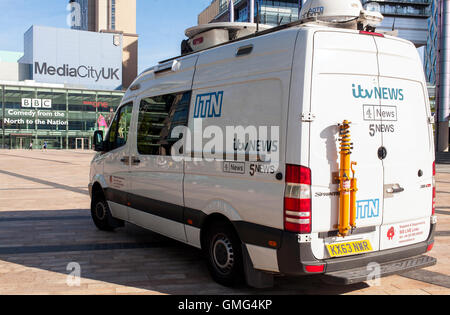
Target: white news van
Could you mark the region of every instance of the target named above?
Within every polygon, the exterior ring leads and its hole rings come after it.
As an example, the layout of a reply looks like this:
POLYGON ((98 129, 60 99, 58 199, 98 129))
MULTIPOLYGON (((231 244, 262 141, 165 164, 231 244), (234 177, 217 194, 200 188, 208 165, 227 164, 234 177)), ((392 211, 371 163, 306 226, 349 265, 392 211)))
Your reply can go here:
MULTIPOLYGON (((434 177, 435 173, 432 122, 426 84, 421 61, 414 45, 408 41, 376 32, 357 18, 357 27, 331 27, 318 17, 326 17, 330 8, 317 6, 320 0, 308 1, 302 12, 305 23, 295 23, 246 35, 254 26, 240 24, 200 26, 187 31, 192 38, 184 44, 186 54, 161 63, 141 74, 126 93, 105 136, 99 130, 95 135, 95 146, 98 153, 92 161, 89 186, 92 199, 92 218, 100 230, 114 230, 126 221, 204 250, 212 276, 219 284, 232 285, 244 279, 254 287, 271 286, 274 275, 297 275, 320 274, 328 282, 348 284, 367 280, 371 276, 384 276, 403 271, 435 265, 436 259, 425 255, 433 247, 436 222, 434 177), (351 121, 352 152, 358 183, 356 207, 357 225, 347 237, 340 236, 337 227, 339 215, 339 183, 335 180, 339 170, 339 124, 345 120, 351 121)), ((356 18, 365 12, 359 3, 356 18)))

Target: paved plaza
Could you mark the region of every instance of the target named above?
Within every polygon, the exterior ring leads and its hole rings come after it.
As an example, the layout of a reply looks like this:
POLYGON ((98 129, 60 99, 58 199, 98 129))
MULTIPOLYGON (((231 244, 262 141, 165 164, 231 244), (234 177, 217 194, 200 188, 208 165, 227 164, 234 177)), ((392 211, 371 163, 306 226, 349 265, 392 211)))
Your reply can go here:
POLYGON ((89 151, 16 151, 0 150, 0 294, 442 294, 450 294, 450 165, 439 165, 437 177, 437 202, 438 226, 435 246, 431 254, 438 259, 438 264, 426 269, 381 279, 381 286, 365 283, 349 286, 332 286, 322 283, 317 277, 293 278, 276 278, 274 288, 263 290, 250 289, 244 286, 232 289, 220 286, 212 280, 202 259, 200 251, 131 225, 111 233, 98 231, 91 221, 89 209, 90 200, 87 187, 90 161, 94 153, 89 151), (72 276, 77 273, 80 266, 81 280, 78 284, 72 276))

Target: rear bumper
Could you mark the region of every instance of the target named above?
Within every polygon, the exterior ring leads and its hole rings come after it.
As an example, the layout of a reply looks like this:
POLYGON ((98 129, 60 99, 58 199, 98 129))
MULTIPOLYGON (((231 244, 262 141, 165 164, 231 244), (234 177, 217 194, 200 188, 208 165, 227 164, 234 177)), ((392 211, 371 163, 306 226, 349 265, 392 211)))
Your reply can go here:
POLYGON ((323 277, 324 281, 331 284, 347 285, 375 279, 407 271, 424 268, 435 265, 437 261, 434 257, 424 255, 393 261, 382 264, 370 264, 365 267, 357 268, 334 272, 327 272, 323 277))
MULTIPOLYGON (((278 262, 280 273, 287 275, 304 275, 311 274, 306 271, 306 266, 311 266, 324 265, 324 270, 322 273, 329 276, 338 272, 347 272, 351 271, 356 272, 361 268, 365 268, 371 263, 375 263, 386 266, 386 270, 394 271, 389 273, 383 273, 381 276, 389 275, 393 273, 409 270, 408 266, 414 265, 414 263, 408 263, 400 264, 398 269, 392 269, 387 266, 417 257, 427 252, 428 246, 434 243, 434 237, 436 224, 431 224, 430 235, 426 241, 412 245, 393 249, 386 250, 355 256, 323 260, 316 259, 313 254, 310 243, 298 243, 298 234, 292 233, 284 232, 282 238, 281 246, 277 252, 278 262)), ((416 264, 416 268, 422 268, 430 265, 422 265, 420 262, 416 264)), ((427 261, 427 263, 435 264, 435 262, 427 261)), ((361 281, 367 280, 365 278, 361 281)))

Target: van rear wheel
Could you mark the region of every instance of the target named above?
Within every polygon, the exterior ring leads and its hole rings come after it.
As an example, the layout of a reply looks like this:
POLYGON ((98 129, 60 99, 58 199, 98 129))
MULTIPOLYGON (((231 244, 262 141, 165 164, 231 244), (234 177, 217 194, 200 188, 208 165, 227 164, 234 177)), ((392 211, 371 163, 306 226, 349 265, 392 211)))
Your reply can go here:
POLYGON ((233 229, 228 224, 222 223, 216 223, 209 227, 206 236, 205 249, 204 249, 208 265, 208 268, 214 280, 220 284, 227 286, 234 286, 243 282, 244 278, 241 242, 233 229))
POLYGON ((108 204, 103 195, 99 194, 95 194, 93 198, 91 205, 91 215, 95 225, 99 230, 104 231, 114 231, 116 228, 124 226, 124 222, 113 217, 110 211, 108 204))

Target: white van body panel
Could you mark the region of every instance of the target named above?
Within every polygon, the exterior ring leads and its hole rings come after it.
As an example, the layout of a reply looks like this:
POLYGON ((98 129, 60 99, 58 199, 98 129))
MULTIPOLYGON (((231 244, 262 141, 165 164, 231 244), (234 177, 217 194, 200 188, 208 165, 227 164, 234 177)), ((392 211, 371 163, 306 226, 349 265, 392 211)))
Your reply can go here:
MULTIPOLYGON (((353 33, 326 31, 317 31, 314 37, 314 56, 312 82, 312 97, 311 110, 317 118, 311 123, 310 146, 310 167, 312 171, 312 208, 313 254, 320 259, 327 258, 328 254, 324 245, 328 240, 319 237, 318 233, 337 230, 339 207, 338 185, 334 177, 339 170, 339 124, 346 120, 352 122, 351 129, 351 137, 354 147, 351 159, 359 163, 355 168, 358 181, 358 190, 357 197, 360 202, 357 227, 376 227, 381 225, 382 219, 380 210, 383 198, 383 166, 377 155, 378 150, 382 144, 381 134, 370 137, 368 128, 362 121, 364 101, 354 97, 353 90, 360 86, 373 88, 378 85, 377 48, 372 36, 364 36, 353 33), (371 205, 361 205, 366 201, 371 205)), ((374 231, 364 236, 370 237, 374 250, 379 250, 378 231, 374 231)))
POLYGON ((390 111, 396 116, 388 116, 381 122, 395 128, 394 132, 383 132, 383 145, 387 150, 387 157, 383 161, 385 189, 396 183, 403 188, 403 192, 395 194, 389 194, 385 192, 383 218, 383 224, 380 237, 383 249, 405 246, 426 240, 429 234, 432 199, 432 163, 434 159, 434 152, 432 128, 427 119, 430 115, 430 108, 428 92, 419 56, 415 48, 411 43, 387 38, 375 38, 379 53, 378 57, 380 70, 380 87, 388 87, 398 89, 404 97, 382 99, 381 105, 387 115, 390 111), (422 171, 421 177, 417 174, 422 171))
MULTIPOLYGON (((153 207, 153 209, 145 209, 145 205, 138 210, 134 209, 132 204, 130 207, 129 218, 130 222, 139 225, 184 242, 186 241, 186 234, 184 229, 183 218, 184 197, 183 192, 184 165, 183 161, 175 161, 170 155, 166 156, 159 156, 143 155, 138 152, 137 142, 130 149, 130 155, 141 162, 135 165, 131 164, 130 169, 130 176, 131 184, 130 193, 138 198, 141 197, 154 202, 149 208, 153 207), (167 203, 169 208, 175 208, 179 209, 172 221, 152 214, 145 211, 168 211, 166 204, 167 203)), ((192 80, 195 70, 197 60, 198 56, 191 56, 178 61, 178 67, 176 72, 172 70, 154 75, 154 79, 147 82, 145 90, 136 98, 135 113, 139 113, 140 101, 145 98, 165 94, 189 91, 192 87, 192 80)), ((137 133, 138 123, 136 123, 132 126, 137 133)))
MULTIPOLYGON (((202 211, 205 215, 209 216, 211 215, 218 214, 222 215, 231 221, 243 221, 239 214, 239 212, 235 209, 228 203, 223 200, 212 200, 202 211)), ((189 225, 185 225, 187 243, 198 248, 201 248, 201 242, 200 238, 201 230, 198 228, 189 225)), ((185 219, 189 219, 187 216, 185 219)))
MULTIPOLYGON (((195 103, 198 95, 217 92, 223 92, 222 115, 217 118, 194 118, 194 112, 189 114, 189 126, 191 133, 195 136, 194 123, 201 123, 204 130, 212 126, 219 126, 225 135, 227 126, 257 127, 266 126, 279 126, 280 139, 286 139, 286 124, 283 123, 287 118, 291 70, 294 47, 298 30, 290 30, 282 33, 265 35, 251 40, 241 41, 222 47, 209 50, 200 54, 194 79, 192 102, 195 103), (248 46, 253 44, 253 50, 250 56, 236 57, 236 53, 240 47, 248 46)), ((283 228, 283 206, 284 182, 275 179, 276 170, 267 169, 267 173, 251 172, 257 166, 266 167, 268 163, 249 161, 242 155, 238 155, 236 160, 245 164, 243 173, 228 173, 224 171, 223 153, 229 153, 233 156, 234 152, 226 152, 226 143, 224 147, 216 152, 220 158, 213 162, 186 161, 184 187, 185 207, 204 210, 213 202, 221 200, 239 213, 240 220, 277 228, 283 228), (220 199, 214 196, 220 190, 220 199)), ((285 141, 272 144, 278 146, 280 168, 284 168, 285 141)), ((202 147, 192 149, 195 154, 201 154, 202 147)), ((203 145, 207 144, 209 140, 206 136, 203 145)), ((191 150, 186 154, 191 157, 191 150)))
MULTIPOLYGON (((130 165, 123 161, 123 159, 127 159, 130 153, 130 149, 134 143, 135 134, 133 128, 130 128, 129 133, 129 137, 127 143, 123 146, 97 157, 97 160, 103 164, 103 177, 106 182, 106 186, 102 186, 105 190, 109 189, 121 191, 124 195, 131 192, 130 165)), ((108 204, 110 208, 112 215, 117 218, 128 221, 129 219, 128 206, 126 204, 121 204, 108 200, 108 204)), ((133 106, 133 99, 130 99, 126 102, 122 102, 118 110, 119 110, 124 106, 133 106)), ((132 116, 131 125, 132 127, 135 121, 132 116)))
POLYGON ((300 28, 299 30, 295 48, 295 56, 292 66, 292 77, 290 87, 289 112, 287 123, 287 130, 288 128, 286 143, 289 143, 286 147, 286 164, 300 165, 309 166, 309 141, 310 123, 302 123, 302 116, 311 112, 310 104, 311 100, 311 75, 313 60, 313 50, 309 48, 312 47, 313 43, 314 32, 307 28, 300 28))

